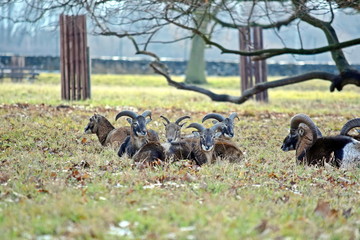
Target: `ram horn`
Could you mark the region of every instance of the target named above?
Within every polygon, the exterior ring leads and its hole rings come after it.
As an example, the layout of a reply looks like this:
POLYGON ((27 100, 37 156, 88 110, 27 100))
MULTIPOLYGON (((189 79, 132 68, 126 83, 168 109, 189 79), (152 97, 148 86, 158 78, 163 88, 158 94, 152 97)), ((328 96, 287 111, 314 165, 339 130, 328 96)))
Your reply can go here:
POLYGON ((168 125, 170 122, 171 121, 167 120, 169 119, 164 116, 162 114, 160 117, 164 119, 165 120, 168 125))
POLYGON ((310 117, 304 114, 298 114, 291 118, 290 126, 292 130, 298 129, 299 124, 302 123, 306 124, 309 127, 313 137, 313 141, 315 141, 319 136, 318 135, 318 131, 319 131, 314 122, 312 121, 310 117))
POLYGON ((151 111, 149 110, 145 110, 147 111, 144 111, 141 115, 145 118, 149 116, 151 120, 151 111))
POLYGON ((123 111, 117 114, 115 120, 116 120, 121 117, 123 116, 127 116, 132 118, 133 119, 134 119, 139 115, 135 113, 135 112, 127 110, 126 110, 124 111, 123 111))
POLYGON ((233 122, 236 117, 239 121, 240 120, 237 114, 238 113, 233 112, 235 113, 230 114, 229 119, 231 119, 233 122))
POLYGON ((214 132, 222 128, 223 126, 223 124, 221 123, 217 123, 210 128, 210 129, 214 131, 214 132))
POLYGON ((186 128, 194 128, 201 132, 203 132, 206 128, 202 125, 198 123, 193 123, 189 124, 186 128))
POLYGON ((189 119, 192 117, 188 116, 183 116, 179 118, 175 121, 175 124, 179 125, 181 121, 183 121, 185 119, 189 119))
POLYGON ((340 132, 340 135, 347 135, 350 130, 356 127, 360 127, 360 118, 356 118, 349 120, 342 128, 340 132))
POLYGON ((202 122, 206 121, 208 119, 212 118, 218 120, 220 122, 224 121, 225 119, 223 116, 217 113, 212 113, 205 115, 203 119, 202 118, 202 122))

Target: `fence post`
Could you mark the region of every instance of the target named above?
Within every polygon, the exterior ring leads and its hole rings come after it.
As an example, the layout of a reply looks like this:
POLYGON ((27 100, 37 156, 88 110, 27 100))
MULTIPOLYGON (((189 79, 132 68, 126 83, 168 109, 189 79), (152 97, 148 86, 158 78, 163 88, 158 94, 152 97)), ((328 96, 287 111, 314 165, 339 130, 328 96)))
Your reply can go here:
MULTIPOLYGON (((241 93, 243 93, 246 89, 250 88, 259 83, 267 81, 267 75, 266 62, 265 60, 257 61, 252 61, 250 56, 240 56, 240 61, 239 68, 240 66, 241 88, 241 93)), ((255 27, 251 29, 248 27, 239 27, 239 45, 241 51, 245 51, 258 50, 263 49, 263 42, 262 27, 255 27)), ((256 94, 255 99, 257 101, 261 101, 268 102, 268 95, 266 91, 256 94)))
POLYGON ((85 15, 72 16, 60 15, 59 21, 60 23, 60 58, 61 80, 61 96, 63 100, 84 100, 90 98, 90 77, 89 66, 90 64, 87 44, 86 29, 86 22, 85 15))

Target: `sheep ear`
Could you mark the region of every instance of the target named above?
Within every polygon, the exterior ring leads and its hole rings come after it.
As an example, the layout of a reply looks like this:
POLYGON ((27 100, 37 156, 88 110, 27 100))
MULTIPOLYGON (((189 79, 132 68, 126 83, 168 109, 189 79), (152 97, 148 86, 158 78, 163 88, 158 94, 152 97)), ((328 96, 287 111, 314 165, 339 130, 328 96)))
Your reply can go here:
POLYGON ((299 128, 298 131, 299 136, 301 136, 301 137, 305 135, 305 130, 303 128, 299 128))
POLYGON ((126 118, 126 119, 130 125, 131 123, 132 125, 132 119, 130 118, 126 118))
POLYGON ((221 132, 216 132, 215 135, 216 138, 220 137, 222 134, 221 132))
POLYGON ((214 120, 213 119, 212 123, 215 124, 219 122, 220 121, 214 120))

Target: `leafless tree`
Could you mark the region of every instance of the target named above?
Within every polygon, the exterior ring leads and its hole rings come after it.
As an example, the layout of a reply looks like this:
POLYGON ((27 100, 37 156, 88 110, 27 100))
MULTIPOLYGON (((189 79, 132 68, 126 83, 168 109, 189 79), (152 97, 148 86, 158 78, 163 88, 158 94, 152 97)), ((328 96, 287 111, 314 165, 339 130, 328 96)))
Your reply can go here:
MULTIPOLYGON (((194 91, 208 96, 215 101, 226 101, 240 104, 248 100, 251 96, 264 90, 315 79, 330 81, 330 91, 336 90, 341 91, 345 85, 352 84, 360 87, 360 73, 349 64, 342 49, 360 44, 360 37, 345 41, 340 41, 333 24, 337 11, 345 11, 357 14, 360 7, 358 1, 338 0, 319 0, 257 1, 215 0, 125 0, 121 1, 103 0, 14 0, 1 3, 0 7, 5 7, 9 4, 17 4, 24 14, 13 21, 35 22, 50 12, 55 13, 86 14, 92 21, 94 33, 107 36, 116 36, 120 38, 130 38, 135 47, 137 54, 145 54, 155 59, 151 66, 155 71, 165 77, 170 85, 180 89, 194 91), (164 44, 180 41, 193 37, 195 35, 200 36, 207 45, 217 48, 224 54, 232 54, 250 56, 255 60, 265 59, 286 54, 299 55, 311 55, 330 52, 333 60, 338 70, 338 74, 323 72, 310 72, 296 76, 258 84, 247 90, 240 96, 231 96, 224 94, 218 94, 203 88, 173 81, 164 64, 161 63, 160 58, 155 52, 151 51, 152 44, 160 42, 164 44), (252 51, 242 51, 231 48, 214 37, 218 31, 225 28, 236 29, 242 26, 260 26, 266 29, 271 29, 278 35, 281 43, 281 30, 286 26, 301 24, 318 29, 325 35, 327 44, 314 48, 307 48, 304 44, 301 37, 302 31, 298 30, 299 46, 293 47, 284 46, 280 48, 274 48, 252 51), (197 27, 195 13, 200 8, 210 16, 212 20, 206 32, 197 27), (169 34, 168 38, 159 40, 155 37, 161 32, 168 31, 170 26, 175 26, 182 30, 184 34, 179 38, 175 38, 169 34)), ((0 19, 5 17, 0 15, 0 19)))

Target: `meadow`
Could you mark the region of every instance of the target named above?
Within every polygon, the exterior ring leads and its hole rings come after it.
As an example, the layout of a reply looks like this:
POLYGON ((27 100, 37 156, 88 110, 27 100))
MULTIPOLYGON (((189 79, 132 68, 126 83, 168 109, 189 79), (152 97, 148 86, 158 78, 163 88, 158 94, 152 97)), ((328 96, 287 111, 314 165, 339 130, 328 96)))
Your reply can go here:
MULTIPOLYGON (((336 135, 347 120, 360 116, 360 88, 348 86, 341 92, 329 93, 329 82, 312 81, 269 91, 270 103, 259 103, 251 100, 241 105, 213 102, 206 96, 169 87, 161 76, 92 75, 92 99, 84 101, 68 102, 60 100, 59 75, 42 73, 35 83, 14 84, 7 80, 0 82, 0 239, 32 239, 41 240, 64 239, 295 239, 360 239, 360 169, 345 170, 328 167, 319 168, 295 165, 295 152, 282 152, 280 147, 289 130, 289 121, 293 115, 301 112, 309 115, 325 135, 336 135), (185 161, 148 168, 135 168, 131 159, 118 157, 114 149, 101 146, 95 135, 84 135, 84 128, 93 114, 98 113, 107 117, 114 126, 128 125, 125 118, 115 122, 115 115, 122 110, 141 112, 151 109, 153 121, 147 126, 157 131, 164 141, 164 127, 160 114, 172 120, 183 115, 191 115, 191 122, 200 122, 205 113, 216 112, 226 115, 236 111, 240 119, 235 121, 235 141, 246 156, 240 164, 221 161, 196 168, 185 161)), ((211 77, 206 87, 218 92, 239 95, 239 77, 211 77)), ((190 133, 191 129, 184 129, 184 133, 190 133)))

